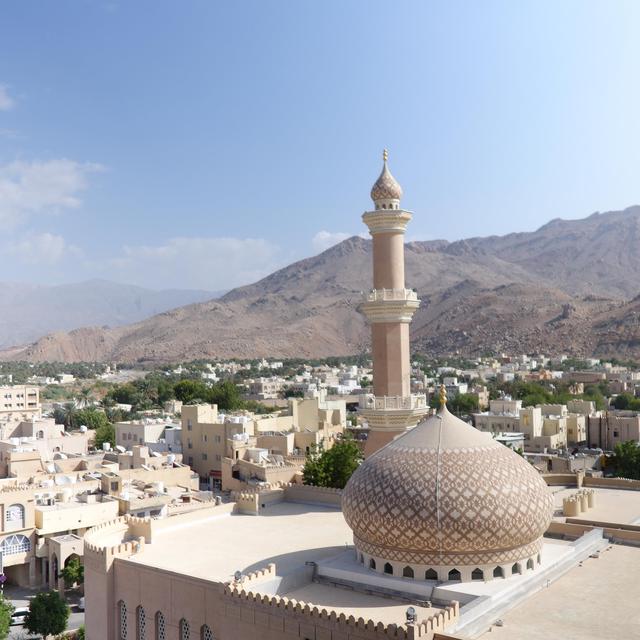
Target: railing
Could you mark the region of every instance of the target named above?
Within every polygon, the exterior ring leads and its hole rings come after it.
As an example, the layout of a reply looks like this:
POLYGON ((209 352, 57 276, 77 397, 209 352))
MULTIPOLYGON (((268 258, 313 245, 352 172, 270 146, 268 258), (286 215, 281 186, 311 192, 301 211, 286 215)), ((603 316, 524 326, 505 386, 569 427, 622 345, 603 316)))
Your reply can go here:
POLYGON ((373 289, 363 294, 364 299, 366 302, 387 301, 391 301, 418 300, 418 293, 414 290, 404 288, 406 289, 373 289))
POLYGON ((360 397, 360 408, 364 409, 385 410, 407 410, 427 408, 427 404, 426 395, 422 394, 412 394, 408 396, 380 396, 366 395, 360 397))

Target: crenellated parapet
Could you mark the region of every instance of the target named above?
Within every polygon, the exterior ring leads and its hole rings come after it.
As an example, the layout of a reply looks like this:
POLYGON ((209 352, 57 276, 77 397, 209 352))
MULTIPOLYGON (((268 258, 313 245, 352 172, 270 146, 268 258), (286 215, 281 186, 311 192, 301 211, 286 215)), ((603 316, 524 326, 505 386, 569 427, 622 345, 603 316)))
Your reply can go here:
POLYGON ((309 629, 316 628, 316 637, 330 637, 329 633, 334 632, 343 634, 347 637, 356 637, 360 640, 412 640, 416 638, 431 640, 435 633, 441 632, 449 626, 456 622, 459 616, 459 604, 455 602, 425 619, 412 624, 390 624, 345 614, 286 597, 262 594, 246 590, 241 584, 230 583, 224 586, 223 598, 227 601, 226 615, 254 623, 262 619, 271 626, 275 625, 289 636, 308 637, 309 629))

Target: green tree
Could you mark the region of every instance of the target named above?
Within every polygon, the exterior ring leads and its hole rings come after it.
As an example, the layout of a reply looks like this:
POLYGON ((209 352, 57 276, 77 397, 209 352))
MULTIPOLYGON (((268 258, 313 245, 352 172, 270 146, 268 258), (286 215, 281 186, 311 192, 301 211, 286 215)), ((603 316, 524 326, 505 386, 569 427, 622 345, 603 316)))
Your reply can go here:
POLYGON ((25 618, 24 625, 29 632, 33 634, 38 634, 45 638, 51 635, 58 635, 62 633, 66 630, 70 611, 69 607, 63 597, 57 591, 51 591, 47 592, 39 593, 30 601, 29 610, 25 618))
POLYGON ((77 631, 76 640, 85 640, 85 626, 81 625, 78 629, 77 631))
POLYGON ((73 556, 67 563, 61 573, 61 574, 68 589, 77 584, 82 584, 84 581, 84 567, 79 557, 73 556))
POLYGON ((87 408, 74 411, 71 421, 71 427, 78 428, 83 425, 91 429, 96 430, 109 424, 109 420, 104 411, 94 408, 87 408))
POLYGON ((468 414, 478 410, 479 409, 477 396, 470 394, 456 394, 448 403, 450 410, 455 413, 460 414, 468 414))
POLYGON ((325 450, 321 447, 311 452, 307 457, 303 471, 303 480, 305 484, 316 486, 339 488, 344 488, 350 477, 358 467, 362 459, 362 454, 356 443, 351 438, 346 438, 337 442, 329 449, 325 450))
POLYGON ((94 445, 96 449, 102 449, 103 443, 108 442, 114 447, 116 438, 115 437, 115 429, 113 424, 107 422, 106 424, 102 425, 95 430, 95 434, 94 445))
POLYGON ((640 445, 634 441, 628 441, 623 443, 618 443, 615 447, 614 452, 615 456, 614 460, 616 467, 616 476, 634 479, 640 479, 640 445))
POLYGON ((4 598, 4 595, 0 595, 0 640, 5 640, 9 634, 11 622, 11 615, 15 609, 9 601, 4 598))

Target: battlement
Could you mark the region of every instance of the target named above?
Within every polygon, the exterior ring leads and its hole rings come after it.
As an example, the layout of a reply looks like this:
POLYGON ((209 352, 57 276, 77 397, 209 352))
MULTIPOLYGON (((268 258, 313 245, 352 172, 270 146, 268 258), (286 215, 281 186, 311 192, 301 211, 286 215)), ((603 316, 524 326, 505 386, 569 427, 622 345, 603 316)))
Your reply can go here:
POLYGON ((426 619, 414 624, 387 624, 345 614, 323 608, 321 609, 311 604, 279 596, 264 595, 246 590, 241 584, 231 583, 225 585, 223 595, 238 607, 237 616, 243 616, 242 609, 248 607, 261 609, 261 613, 284 617, 284 628, 287 629, 287 618, 294 622, 296 618, 304 617, 304 623, 327 629, 332 629, 350 636, 354 634, 363 640, 377 640, 393 638, 400 640, 412 640, 416 638, 432 639, 435 633, 440 632, 455 622, 459 616, 459 604, 455 601, 445 608, 426 619))

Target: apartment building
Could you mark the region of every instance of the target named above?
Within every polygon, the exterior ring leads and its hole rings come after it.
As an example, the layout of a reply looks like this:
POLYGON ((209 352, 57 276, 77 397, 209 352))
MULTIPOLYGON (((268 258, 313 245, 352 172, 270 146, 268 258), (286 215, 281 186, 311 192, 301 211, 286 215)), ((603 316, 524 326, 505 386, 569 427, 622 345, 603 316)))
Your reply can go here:
POLYGON ((0 423, 6 422, 25 421, 41 417, 41 407, 39 397, 39 389, 35 386, 0 386, 0 423))

